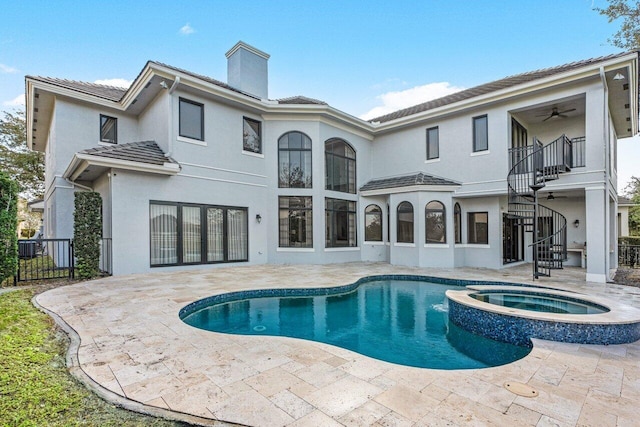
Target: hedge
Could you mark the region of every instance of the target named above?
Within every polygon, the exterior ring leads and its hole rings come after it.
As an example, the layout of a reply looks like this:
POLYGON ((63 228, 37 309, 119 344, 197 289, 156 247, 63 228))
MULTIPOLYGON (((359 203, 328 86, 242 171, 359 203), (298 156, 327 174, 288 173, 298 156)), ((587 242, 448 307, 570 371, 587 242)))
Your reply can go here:
POLYGON ((618 240, 618 244, 623 245, 640 245, 640 236, 626 236, 624 237, 619 237, 618 240))
POLYGON ((75 207, 74 216, 74 254, 76 259, 75 270, 76 277, 84 279, 89 279, 99 275, 100 243, 102 235, 102 199, 99 193, 95 192, 76 192, 74 202, 75 207))
POLYGON ((0 172, 0 284, 7 278, 15 275, 17 270, 18 262, 17 223, 17 213, 18 185, 5 172, 0 172))

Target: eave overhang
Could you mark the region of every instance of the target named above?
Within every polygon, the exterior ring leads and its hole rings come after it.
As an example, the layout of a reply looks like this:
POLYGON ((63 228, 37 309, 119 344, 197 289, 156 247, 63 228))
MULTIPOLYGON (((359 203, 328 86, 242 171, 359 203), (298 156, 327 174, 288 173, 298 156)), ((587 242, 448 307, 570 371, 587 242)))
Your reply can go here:
POLYGON ((93 172, 99 175, 108 169, 119 169, 147 173, 166 175, 176 175, 181 169, 179 164, 171 162, 167 162, 162 165, 150 164, 125 160, 109 158, 81 153, 75 153, 62 177, 71 181, 77 181, 80 177, 82 181, 91 181, 96 178, 85 178, 80 176, 90 168, 94 168, 93 172))

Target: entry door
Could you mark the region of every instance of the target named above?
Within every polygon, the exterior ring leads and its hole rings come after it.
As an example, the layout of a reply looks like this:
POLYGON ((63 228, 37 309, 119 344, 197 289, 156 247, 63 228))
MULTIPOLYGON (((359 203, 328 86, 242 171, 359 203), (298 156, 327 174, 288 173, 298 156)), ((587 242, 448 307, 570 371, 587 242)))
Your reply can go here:
POLYGON ((507 214, 503 214, 503 264, 506 264, 523 260, 524 248, 523 249, 524 242, 522 235, 522 228, 518 224, 519 219, 509 218, 507 214))

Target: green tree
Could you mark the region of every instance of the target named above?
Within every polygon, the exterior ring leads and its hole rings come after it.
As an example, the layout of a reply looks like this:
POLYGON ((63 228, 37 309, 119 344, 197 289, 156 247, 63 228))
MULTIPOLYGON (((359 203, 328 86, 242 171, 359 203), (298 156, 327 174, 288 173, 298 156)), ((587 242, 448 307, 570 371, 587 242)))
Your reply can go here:
POLYGON ((16 273, 18 260, 17 237, 17 217, 18 185, 5 173, 0 170, 0 284, 7 278, 12 276, 16 273))
POLYGON ((26 123, 24 111, 9 112, 5 111, 4 117, 0 118, 0 163, 3 169, 19 186, 19 191, 24 198, 31 199, 42 197, 44 193, 44 153, 29 150, 26 143, 26 123))
MULTIPOLYGON (((640 206, 634 206, 629 209, 629 232, 631 236, 640 236, 640 206)), ((625 188, 625 192, 626 196, 632 200, 636 204, 640 204, 640 178, 632 176, 630 181, 625 188)))
POLYGON ((640 48, 640 1, 618 0, 608 0, 608 7, 604 8, 595 8, 596 11, 608 18, 609 23, 621 19, 621 27, 608 41, 613 45, 619 48, 630 51, 640 48))

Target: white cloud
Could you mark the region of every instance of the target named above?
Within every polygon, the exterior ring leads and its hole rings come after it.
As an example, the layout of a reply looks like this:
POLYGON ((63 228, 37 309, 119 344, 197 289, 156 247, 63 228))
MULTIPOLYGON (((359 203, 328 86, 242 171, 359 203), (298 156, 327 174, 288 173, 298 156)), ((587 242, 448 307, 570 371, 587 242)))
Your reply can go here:
POLYGON ((20 94, 13 99, 8 101, 4 101, 2 104, 6 107, 17 107, 24 106, 25 104, 25 96, 24 94, 20 94))
POLYGON ((0 72, 8 74, 13 74, 18 72, 19 70, 13 67, 5 65, 0 63, 0 72))
POLYGON ((463 90, 464 88, 451 85, 449 82, 438 82, 415 87, 400 91, 393 91, 382 94, 376 97, 378 99, 382 101, 382 105, 377 106, 360 116, 361 119, 367 120, 405 108, 409 107, 448 95, 463 90))
POLYGON ((127 88, 131 86, 132 82, 131 80, 128 80, 120 78, 114 78, 112 79, 103 79, 95 80, 94 83, 97 84, 118 87, 123 88, 127 88))
POLYGON ((190 26, 189 22, 182 27, 180 28, 179 33, 183 35, 189 35, 196 32, 194 28, 190 26))

